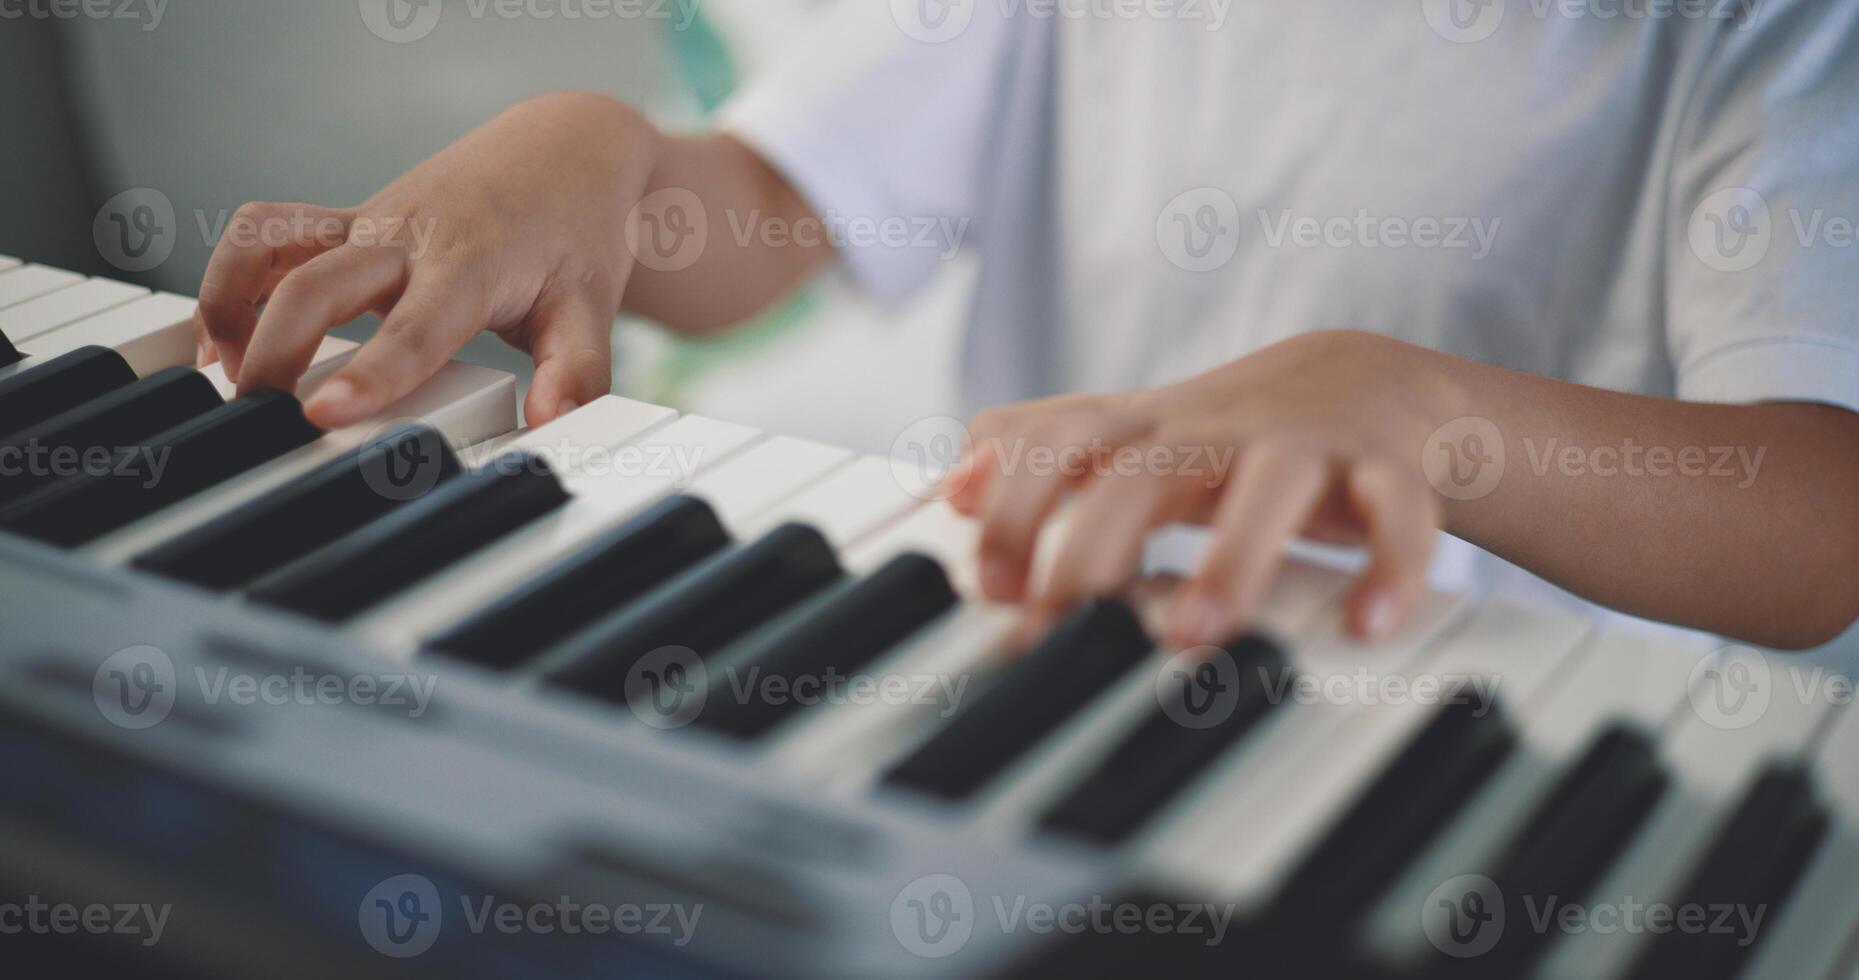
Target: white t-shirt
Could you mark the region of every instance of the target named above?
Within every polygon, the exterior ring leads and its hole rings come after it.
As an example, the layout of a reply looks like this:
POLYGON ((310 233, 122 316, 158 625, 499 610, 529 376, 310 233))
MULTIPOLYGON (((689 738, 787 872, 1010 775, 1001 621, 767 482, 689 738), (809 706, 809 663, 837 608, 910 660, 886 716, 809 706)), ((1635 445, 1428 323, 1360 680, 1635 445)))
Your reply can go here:
POLYGON ((1120 390, 1185 378, 1299 332, 1337 326, 1365 329, 1516 369, 1603 387, 1703 401, 1807 400, 1859 407, 1859 0, 1413 0, 1387 3, 1358 0, 848 0, 795 56, 744 92, 725 112, 725 123, 786 174, 837 232, 848 271, 877 297, 899 299, 935 276, 953 233, 981 262, 964 357, 966 392, 975 407, 1067 390, 1120 390))

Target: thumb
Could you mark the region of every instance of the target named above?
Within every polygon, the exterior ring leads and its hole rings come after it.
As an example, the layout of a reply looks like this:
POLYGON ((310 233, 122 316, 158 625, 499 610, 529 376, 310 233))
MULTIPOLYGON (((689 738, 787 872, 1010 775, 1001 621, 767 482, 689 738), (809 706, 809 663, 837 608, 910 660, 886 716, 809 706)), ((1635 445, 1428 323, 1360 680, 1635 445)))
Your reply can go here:
POLYGON ((564 297, 542 308, 532 317, 530 348, 537 367, 525 404, 525 421, 531 427, 541 426, 612 391, 611 339, 614 315, 586 297, 564 297))

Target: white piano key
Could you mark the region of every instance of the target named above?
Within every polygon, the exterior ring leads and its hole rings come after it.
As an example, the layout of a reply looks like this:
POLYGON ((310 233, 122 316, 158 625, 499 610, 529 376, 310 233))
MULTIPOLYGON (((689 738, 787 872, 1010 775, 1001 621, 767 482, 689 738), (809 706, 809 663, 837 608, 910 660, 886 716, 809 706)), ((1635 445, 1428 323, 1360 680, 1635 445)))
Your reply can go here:
MULTIPOLYGON (((1628 850, 1614 863, 1587 901, 1591 905, 1682 901, 1683 885, 1763 765, 1797 755, 1817 729, 1828 707, 1825 703, 1802 704, 1777 698, 1754 724, 1738 728, 1720 727, 1686 707, 1662 749, 1672 768, 1673 782, 1628 850)), ((1590 931, 1560 936, 1542 964, 1539 977, 1590 980, 1623 976, 1653 938, 1644 932, 1623 931, 1612 936, 1590 931)), ((1783 680, 1777 693, 1787 691, 1783 680)))
POLYGON ((194 364, 197 347, 191 323, 196 299, 158 292, 45 333, 20 347, 21 353, 35 359, 55 357, 84 346, 103 346, 120 352, 138 375, 144 376, 168 367, 194 364))
MULTIPOLYGON (((1310 830, 1306 823, 1315 815, 1295 802, 1310 789, 1308 778, 1314 767, 1334 765, 1334 760, 1316 758, 1329 733, 1347 722, 1365 706, 1351 699, 1279 705, 1250 746, 1208 779, 1230 788, 1210 806, 1184 816, 1175 826, 1157 828, 1154 841, 1141 860, 1157 869, 1157 873, 1202 892, 1249 905, 1262 901, 1286 857, 1310 830), (1231 832, 1234 826, 1248 828, 1242 841, 1231 832)), ((1333 605, 1320 614, 1313 628, 1286 649, 1295 673, 1320 686, 1354 676, 1372 680, 1401 674, 1456 622, 1466 607, 1461 597, 1427 593, 1395 637, 1369 647, 1345 635, 1340 607, 1333 605)))
MULTIPOLYGON (((1170 659, 1158 652, 1148 665, 1132 671, 1102 696, 1055 731, 1021 761, 1002 773, 978 799, 977 821, 982 834, 1007 842, 1034 831, 1038 818, 1065 793, 1086 777, 1117 744, 1160 707, 1157 698, 1158 672, 1173 669, 1170 659)), ((1319 619, 1349 582, 1345 575, 1292 561, 1273 582, 1254 619, 1288 648, 1298 646, 1303 635, 1318 628, 1319 619)), ((1161 827, 1167 815, 1195 799, 1194 789, 1205 781, 1198 778, 1150 822, 1161 827)), ((1204 775, 1218 770, 1219 760, 1209 764, 1204 775)))
POLYGON ((546 425, 526 430, 504 444, 504 448, 527 452, 544 458, 564 481, 572 483, 588 470, 605 467, 615 462, 603 451, 632 442, 640 436, 676 419, 678 413, 673 409, 608 394, 546 425))
POLYGON ((83 282, 84 277, 76 273, 35 264, 22 266, 0 273, 0 309, 6 309, 58 290, 68 288, 83 282))
POLYGON ((706 472, 692 486, 690 492, 712 504, 725 528, 742 535, 761 514, 851 461, 854 454, 849 450, 787 436, 774 436, 753 447, 723 466, 706 472))
POLYGON ((1822 843, 1788 903, 1765 923, 1762 942, 1743 974, 1753 978, 1833 978, 1842 959, 1859 952, 1859 875, 1853 872, 1859 865, 1859 712, 1849 705, 1837 709, 1838 714, 1811 762, 1831 819, 1827 839, 1822 843))
POLYGON ((871 537, 856 544, 843 555, 843 562, 850 573, 866 573, 874 570, 896 555, 908 552, 920 552, 941 562, 958 592, 966 596, 979 596, 974 573, 974 552, 978 542, 979 529, 976 523, 953 510, 946 502, 932 501, 917 508, 871 537))
POLYGON ((85 547, 84 551, 103 563, 117 564, 277 487, 404 421, 417 419, 430 425, 456 444, 477 443, 516 426, 515 377, 506 373, 454 360, 423 385, 372 420, 329 433, 310 444, 165 509, 85 547))
POLYGON ((102 279, 92 278, 0 310, 0 332, 17 343, 28 341, 60 327, 149 295, 149 291, 143 287, 102 279))
POLYGON ((796 780, 817 785, 822 791, 847 799, 869 792, 885 771, 943 724, 969 698, 978 696, 989 680, 1010 662, 1005 644, 1020 615, 1016 608, 970 601, 955 608, 869 666, 868 672, 882 683, 892 676, 904 677, 913 691, 930 691, 937 695, 920 702, 890 703, 880 700, 823 704, 793 715, 765 739, 767 763, 796 780))
MULTIPOLYGON (((313 353, 311 363, 299 383, 297 391, 300 397, 305 397, 343 363, 360 346, 356 342, 327 335, 321 340, 317 349, 313 353)), ((216 361, 200 368, 200 372, 210 381, 223 399, 230 400, 236 396, 236 383, 226 377, 223 362, 216 361)))
POLYGON ((1684 698, 1689 675, 1699 659, 1698 651, 1629 631, 1610 631, 1591 636, 1556 672, 1540 682, 1537 697, 1509 706, 1519 724, 1517 746, 1511 757, 1405 872, 1371 914, 1366 931, 1368 946, 1397 962, 1410 963, 1433 953, 1421 927, 1421 912, 1431 892, 1443 882, 1462 874, 1492 874, 1500 851, 1555 784, 1609 724, 1628 722, 1656 735, 1667 725, 1684 698))
MULTIPOLYGON (((524 581, 627 520, 653 502, 682 489, 707 466, 721 466, 760 437, 755 429, 693 415, 623 437, 618 417, 630 417, 633 425, 648 425, 659 415, 636 410, 642 403, 602 405, 603 398, 574 414, 596 409, 602 421, 596 425, 572 415, 554 424, 565 426, 556 432, 587 431, 599 438, 618 441, 615 448, 632 451, 614 455, 612 468, 572 467, 567 485, 575 496, 566 506, 478 552, 356 621, 351 628, 362 641, 386 655, 403 659, 414 656, 421 640, 449 628, 524 581), (688 474, 653 469, 642 472, 633 467, 654 467, 653 459, 682 459, 695 470, 688 474)), ((544 427, 514 441, 528 445, 548 440, 563 444, 544 427)))
POLYGON ((836 549, 845 549, 867 535, 903 517, 921 503, 898 482, 891 459, 867 455, 856 459, 752 521, 744 536, 753 537, 787 521, 799 521, 819 529, 836 549))
POLYGON ((7 271, 20 266, 20 260, 10 256, 0 255, 0 272, 7 271))

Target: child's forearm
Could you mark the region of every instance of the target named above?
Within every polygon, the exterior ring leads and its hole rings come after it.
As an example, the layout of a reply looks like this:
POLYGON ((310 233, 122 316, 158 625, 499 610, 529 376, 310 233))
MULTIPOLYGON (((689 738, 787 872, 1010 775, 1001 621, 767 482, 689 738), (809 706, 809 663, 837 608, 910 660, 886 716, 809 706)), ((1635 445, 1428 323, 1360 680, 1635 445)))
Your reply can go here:
POLYGON ((1797 403, 1713 405, 1630 395, 1536 377, 1442 355, 1432 355, 1460 395, 1465 417, 1441 427, 1422 450, 1430 482, 1443 494, 1443 527, 1588 598, 1624 611, 1784 648, 1811 647, 1833 638, 1859 615, 1859 441, 1859 415, 1834 407, 1797 403))

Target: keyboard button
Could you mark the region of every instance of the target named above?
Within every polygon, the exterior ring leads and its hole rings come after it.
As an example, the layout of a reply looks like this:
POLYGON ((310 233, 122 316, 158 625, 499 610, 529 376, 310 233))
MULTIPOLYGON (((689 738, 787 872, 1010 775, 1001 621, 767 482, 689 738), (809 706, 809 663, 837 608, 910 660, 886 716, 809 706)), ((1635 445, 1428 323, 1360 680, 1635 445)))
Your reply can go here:
POLYGON ((595 620, 603 611, 623 606, 729 545, 730 540, 708 504, 690 496, 677 496, 662 501, 536 576, 526 579, 504 598, 428 644, 428 651, 499 669, 509 669, 595 620))
MULTIPOLYGON (((719 666, 754 681, 743 689, 752 691, 764 681, 776 681, 792 692, 808 680, 822 686, 834 676, 845 679, 862 671, 870 662, 950 609, 958 599, 937 561, 919 554, 905 554, 894 559, 874 573, 833 588, 778 627, 762 631, 718 656, 719 666)), ((715 684, 698 720, 704 727, 740 738, 760 736, 803 706, 794 699, 771 701, 749 696, 737 701, 717 697, 715 684)))
POLYGON ((55 481, 63 470, 76 468, 85 454, 112 454, 222 405, 221 399, 204 377, 192 370, 176 366, 107 393, 0 442, 0 462, 12 457, 22 461, 35 460, 0 482, 0 504, 16 500, 55 481))
POLYGON ((606 615, 540 656, 533 670, 552 684, 616 704, 626 703, 626 682, 634 666, 646 656, 664 648, 686 648, 704 660, 841 577, 842 571, 829 545, 817 531, 800 524, 787 524, 754 541, 708 559, 637 600, 606 615))
POLYGON ((0 331, 24 342, 68 324, 149 295, 148 290, 138 286, 101 279, 91 279, 0 310, 0 331))
MULTIPOLYGON (((1209 686, 1185 676, 1164 695, 1170 699, 1168 706, 1159 706, 1079 784, 1044 815, 1044 828, 1104 845, 1121 843, 1158 812, 1271 710, 1286 669, 1286 657, 1271 640, 1252 634, 1230 645, 1226 651, 1237 670, 1228 682, 1237 685, 1230 695, 1214 693, 1224 714, 1209 725, 1192 725, 1184 722, 1208 713, 1208 708, 1195 706, 1209 686)), ((1217 671, 1212 663, 1201 668, 1217 671)))
POLYGON ((119 352, 139 376, 145 376, 166 367, 194 365, 197 345, 191 319, 197 302, 191 298, 158 292, 59 328, 20 345, 22 353, 31 358, 53 358, 84 346, 102 346, 119 352))
POLYGON ((1516 745, 1514 733, 1500 700, 1474 695, 1440 706, 1433 719, 1359 797, 1291 876, 1273 908, 1274 918, 1286 929, 1301 929, 1320 922, 1329 930, 1358 917, 1392 882, 1410 857, 1431 841, 1466 801, 1473 796, 1516 745))
POLYGON ((275 392, 260 392, 219 407, 149 438, 143 447, 115 456, 107 472, 90 473, 54 484, 0 509, 0 527, 52 544, 75 546, 92 540, 315 440, 321 433, 304 419, 300 404, 290 396, 275 392))
POLYGON ((0 309, 12 307, 58 290, 74 286, 82 282, 84 277, 78 274, 41 265, 31 264, 0 273, 0 309))
POLYGON ((997 684, 891 771, 886 783, 952 800, 966 798, 1147 656, 1153 647, 1135 613, 1122 601, 1106 600, 1085 604, 1061 621, 1025 659, 1006 673, 997 684))
MULTIPOLYGON (((1493 880, 1504 903, 1507 923, 1529 924, 1531 909, 1552 901, 1582 903, 1612 864, 1633 840, 1671 781, 1661 764, 1652 737, 1633 727, 1618 726, 1608 729, 1559 781, 1494 864, 1493 880)), ((1477 961, 1495 976, 1521 976, 1553 937, 1529 928, 1505 929, 1493 950, 1477 961)))
MULTIPOLYGON (((1806 771, 1792 766, 1773 766, 1762 772, 1716 838, 1679 897, 1676 909, 1703 909, 1708 917, 1727 909, 1734 916, 1752 916, 1761 909, 1765 926, 1781 915, 1828 826, 1828 815, 1817 801, 1813 784, 1806 771)), ((1756 947, 1762 935, 1739 928, 1723 930, 1673 931, 1657 936, 1631 975, 1644 980, 1682 976, 1699 980, 1732 980, 1756 947)))
POLYGON ((247 593, 251 600, 333 623, 353 616, 466 555, 562 505, 568 496, 547 464, 534 456, 512 454, 448 481, 441 486, 256 581, 247 593))
POLYGON ((410 425, 398 429, 312 471, 261 498, 233 510, 134 559, 133 566, 213 590, 237 589, 408 503, 459 474, 458 462, 441 434, 426 425, 410 425))
POLYGON ((30 369, 0 380, 0 434, 11 435, 44 422, 106 393, 133 383, 137 376, 119 354, 101 347, 86 347, 42 363, 35 363, 30 369))

